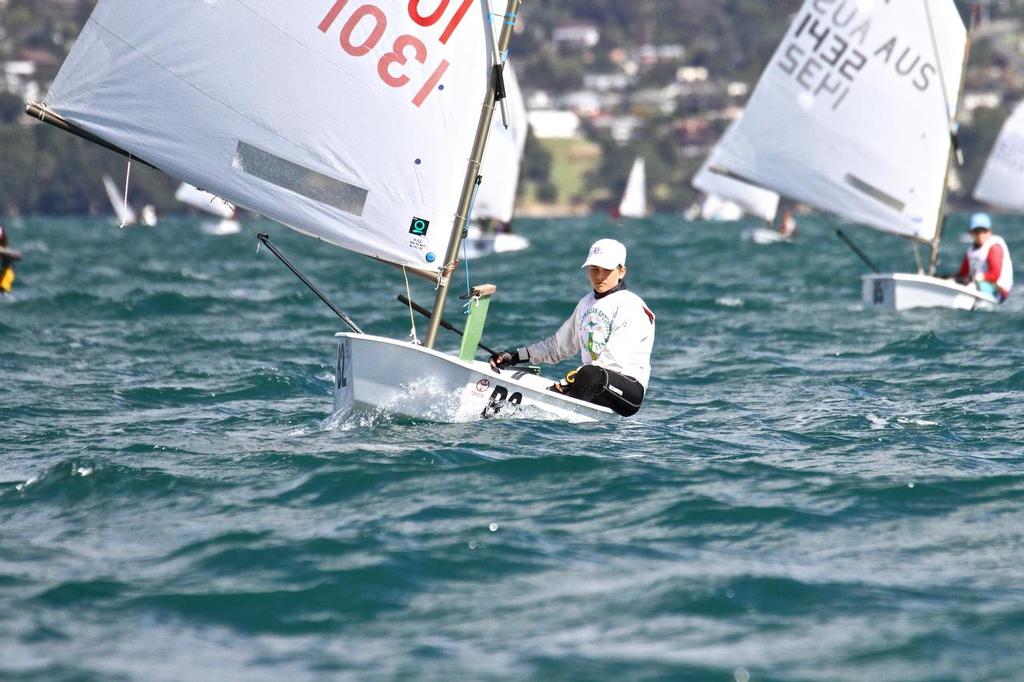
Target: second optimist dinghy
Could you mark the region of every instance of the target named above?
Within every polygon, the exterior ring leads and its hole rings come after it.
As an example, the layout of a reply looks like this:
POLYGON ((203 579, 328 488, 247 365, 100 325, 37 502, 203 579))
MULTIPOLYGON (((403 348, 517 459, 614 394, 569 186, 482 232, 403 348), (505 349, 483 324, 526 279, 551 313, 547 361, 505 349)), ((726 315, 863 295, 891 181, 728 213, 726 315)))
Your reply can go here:
POLYGON ((948 178, 956 150, 956 119, 969 45, 967 32, 954 0, 913 0, 829 3, 806 0, 753 92, 744 115, 719 145, 718 172, 756 185, 854 222, 931 247, 931 259, 918 265, 916 273, 876 273, 863 276, 862 301, 866 309, 891 311, 922 307, 973 309, 991 307, 995 300, 983 292, 935 276, 940 243, 948 178))

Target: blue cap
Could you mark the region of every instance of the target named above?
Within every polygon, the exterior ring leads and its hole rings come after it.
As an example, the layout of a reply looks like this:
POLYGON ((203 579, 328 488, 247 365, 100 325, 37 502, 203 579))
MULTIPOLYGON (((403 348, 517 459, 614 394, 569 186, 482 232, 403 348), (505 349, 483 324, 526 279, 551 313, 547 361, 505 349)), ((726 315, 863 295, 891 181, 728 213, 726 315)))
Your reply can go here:
POLYGON ((971 216, 969 230, 972 231, 977 229, 992 230, 992 221, 990 216, 986 213, 976 213, 971 216))

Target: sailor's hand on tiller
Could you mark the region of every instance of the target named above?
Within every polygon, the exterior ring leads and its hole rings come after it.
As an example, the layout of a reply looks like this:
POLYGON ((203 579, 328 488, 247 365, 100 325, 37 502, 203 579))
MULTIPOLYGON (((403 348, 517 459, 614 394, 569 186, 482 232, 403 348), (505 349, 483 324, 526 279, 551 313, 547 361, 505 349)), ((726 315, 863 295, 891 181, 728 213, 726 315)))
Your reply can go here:
POLYGON ((490 366, 495 370, 500 371, 501 368, 505 368, 523 362, 519 355, 518 350, 509 350, 493 355, 490 359, 490 366))
POLYGON ((512 357, 508 351, 493 355, 490 359, 490 367, 499 372, 501 367, 510 365, 512 357))

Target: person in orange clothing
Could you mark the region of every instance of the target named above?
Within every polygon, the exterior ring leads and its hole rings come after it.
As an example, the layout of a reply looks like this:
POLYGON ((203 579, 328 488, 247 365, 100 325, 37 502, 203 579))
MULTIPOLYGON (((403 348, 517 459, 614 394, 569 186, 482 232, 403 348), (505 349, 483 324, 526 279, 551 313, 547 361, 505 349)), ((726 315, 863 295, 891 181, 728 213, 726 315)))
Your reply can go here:
POLYGON ((990 216, 984 213, 977 213, 971 216, 969 229, 973 243, 966 253, 956 277, 957 281, 964 283, 974 282, 979 290, 995 297, 1000 303, 1005 302, 1013 285, 1013 267, 1006 241, 992 233, 992 222, 990 216))
POLYGON ((21 259, 20 252, 13 250, 8 247, 8 239, 7 232, 1 224, 0 227, 0 296, 11 291, 15 277, 13 263, 21 259))

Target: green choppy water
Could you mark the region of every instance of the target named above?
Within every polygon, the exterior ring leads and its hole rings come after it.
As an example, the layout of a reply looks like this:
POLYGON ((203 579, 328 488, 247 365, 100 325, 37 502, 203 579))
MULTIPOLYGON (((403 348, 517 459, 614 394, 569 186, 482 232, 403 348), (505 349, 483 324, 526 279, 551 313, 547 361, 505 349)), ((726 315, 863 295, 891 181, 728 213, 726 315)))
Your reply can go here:
MULTIPOLYGON (((761 247, 741 242, 737 226, 702 226, 664 217, 616 228, 603 218, 520 222, 531 251, 472 263, 473 280, 499 285, 485 341, 502 348, 551 334, 587 287, 578 267, 591 240, 616 235, 630 246, 630 285, 659 315, 653 377, 646 406, 634 420, 600 426, 500 420, 466 426, 330 415, 335 320, 265 251, 257 256, 253 236, 209 237, 193 221, 165 219, 158 228, 120 231, 103 220, 30 219, 11 227, 12 245, 25 251, 14 295, 0 302, 0 678, 16 680, 624 679, 723 680, 1017 680, 1024 660, 1024 570, 1021 566, 1024 488, 1022 298, 989 315, 927 310, 881 316, 859 310, 859 264, 823 222, 805 218, 798 244, 761 247)), ((370 332, 403 338, 408 331, 407 311, 392 300, 404 287, 400 272, 266 225, 277 243, 370 332)), ((853 228, 852 233, 882 264, 905 269, 912 263, 906 243, 853 228)), ((1013 245, 1024 245, 1024 221, 1004 218, 997 226, 1013 245)), ((955 267, 962 245, 947 237, 946 268, 955 267)), ((414 282, 414 298, 429 304, 431 287, 414 282)))

